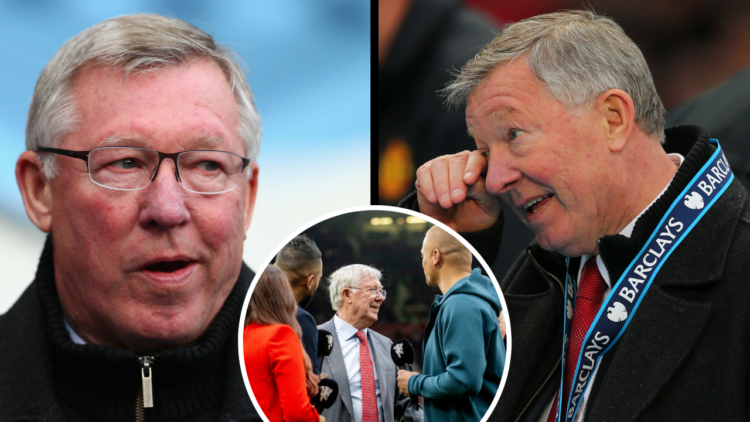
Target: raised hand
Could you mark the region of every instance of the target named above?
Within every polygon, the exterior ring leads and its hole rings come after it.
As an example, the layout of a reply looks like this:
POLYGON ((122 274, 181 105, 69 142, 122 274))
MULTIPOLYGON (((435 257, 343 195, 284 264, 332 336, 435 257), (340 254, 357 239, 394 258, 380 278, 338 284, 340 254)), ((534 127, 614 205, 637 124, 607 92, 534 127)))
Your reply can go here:
POLYGON ((420 212, 434 218, 459 232, 473 232, 491 227, 498 219, 502 210, 501 200, 486 191, 484 173, 487 167, 487 159, 478 151, 464 151, 456 154, 441 156, 426 163, 418 169, 416 185, 420 212))

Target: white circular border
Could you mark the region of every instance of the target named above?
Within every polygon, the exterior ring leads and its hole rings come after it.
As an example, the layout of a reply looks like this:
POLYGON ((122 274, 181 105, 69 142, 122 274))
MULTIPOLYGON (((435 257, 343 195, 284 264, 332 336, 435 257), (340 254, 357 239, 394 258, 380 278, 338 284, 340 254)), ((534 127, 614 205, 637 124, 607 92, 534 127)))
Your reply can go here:
POLYGON ((246 389, 259 416, 266 422, 270 422, 261 409, 250 386, 244 362, 243 340, 244 322, 249 300, 261 274, 282 248, 294 238, 309 228, 324 221, 343 214, 366 211, 383 211, 401 213, 420 218, 440 227, 450 233, 464 244, 478 261, 492 281, 498 294, 502 307, 502 311, 506 325, 506 331, 507 347, 502 378, 497 392, 488 410, 480 422, 486 422, 496 406, 507 381, 512 348, 512 339, 510 318, 507 312, 507 306, 497 280, 494 274, 483 258, 472 245, 451 228, 433 218, 409 209, 378 205, 371 205, 346 208, 329 213, 309 222, 288 236, 275 249, 266 259, 260 270, 257 271, 244 300, 239 323, 238 336, 238 352, 242 375, 246 389))

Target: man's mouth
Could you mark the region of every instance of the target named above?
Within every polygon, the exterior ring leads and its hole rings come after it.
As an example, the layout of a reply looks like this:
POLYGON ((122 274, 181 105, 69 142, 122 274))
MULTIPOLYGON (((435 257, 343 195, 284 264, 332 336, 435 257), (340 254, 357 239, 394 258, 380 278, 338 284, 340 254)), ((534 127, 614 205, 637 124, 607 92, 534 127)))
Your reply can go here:
POLYGON ((525 210, 527 214, 533 214, 537 212, 550 200, 553 195, 552 194, 548 194, 531 200, 524 206, 524 210, 525 210))
POLYGON ((163 261, 152 264, 145 267, 146 270, 154 272, 158 272, 169 273, 177 271, 182 269, 189 265, 193 261, 181 260, 175 261, 163 261))

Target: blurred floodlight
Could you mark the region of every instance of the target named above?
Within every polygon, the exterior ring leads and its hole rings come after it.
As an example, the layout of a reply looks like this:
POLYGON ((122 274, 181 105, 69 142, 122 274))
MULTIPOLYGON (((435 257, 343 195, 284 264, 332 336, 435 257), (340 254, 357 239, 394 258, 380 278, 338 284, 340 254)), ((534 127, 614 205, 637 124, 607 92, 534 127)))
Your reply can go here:
POLYGON ((393 224, 393 219, 389 217, 385 217, 379 218, 375 217, 370 220, 370 224, 375 226, 380 225, 389 225, 393 224))

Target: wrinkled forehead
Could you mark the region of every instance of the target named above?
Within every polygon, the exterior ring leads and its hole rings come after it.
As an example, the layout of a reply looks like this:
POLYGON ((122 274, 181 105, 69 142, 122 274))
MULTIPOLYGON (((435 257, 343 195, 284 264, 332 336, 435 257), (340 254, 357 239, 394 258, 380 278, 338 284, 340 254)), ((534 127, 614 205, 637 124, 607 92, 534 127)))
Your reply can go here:
POLYGON ((524 95, 535 97, 539 96, 547 98, 552 98, 551 94, 543 82, 534 75, 528 67, 528 63, 525 54, 511 61, 499 65, 489 72, 484 79, 481 80, 467 98, 467 109, 476 107, 500 95, 511 95, 520 97, 524 95))
POLYGON ((149 73, 132 73, 125 79, 124 70, 105 66, 90 67, 78 75, 73 92, 75 107, 81 123, 78 128, 79 135, 96 144, 86 147, 111 146, 130 146, 156 149, 161 148, 165 152, 202 149, 218 149, 243 152, 244 144, 238 130, 239 110, 230 86, 220 68, 211 60, 200 60, 180 65, 169 65, 149 73))

